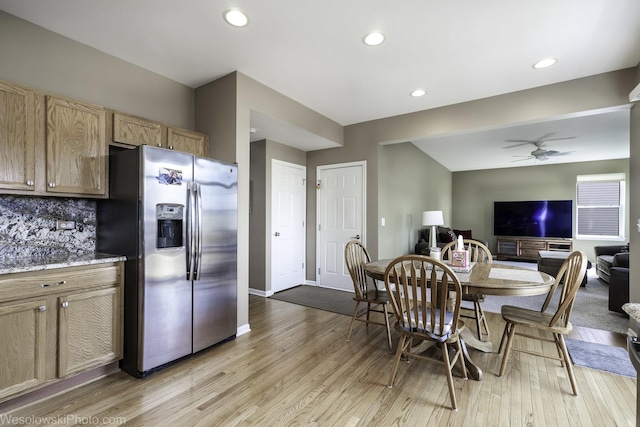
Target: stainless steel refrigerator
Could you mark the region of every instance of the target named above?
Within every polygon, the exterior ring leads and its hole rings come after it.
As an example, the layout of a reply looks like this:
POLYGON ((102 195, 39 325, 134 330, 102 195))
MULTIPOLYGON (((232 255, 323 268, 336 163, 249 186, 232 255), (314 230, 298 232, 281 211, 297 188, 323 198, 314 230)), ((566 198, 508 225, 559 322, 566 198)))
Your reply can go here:
POLYGON ((109 161, 109 199, 97 202, 97 251, 126 255, 124 305, 124 357, 120 367, 134 376, 142 377, 183 357, 234 337, 237 327, 237 165, 156 147, 141 146, 134 149, 111 153, 109 161))

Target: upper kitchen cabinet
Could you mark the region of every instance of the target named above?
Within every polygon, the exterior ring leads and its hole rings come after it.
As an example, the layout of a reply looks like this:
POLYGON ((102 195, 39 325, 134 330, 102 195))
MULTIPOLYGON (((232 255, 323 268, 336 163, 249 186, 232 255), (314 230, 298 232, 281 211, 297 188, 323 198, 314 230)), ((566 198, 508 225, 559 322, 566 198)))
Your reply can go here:
POLYGON ((163 130, 164 126, 162 124, 145 119, 121 113, 113 113, 113 141, 115 142, 138 146, 139 145, 147 145, 160 147, 164 146, 163 141, 163 130))
POLYGON ((46 100, 46 189, 47 193, 59 193, 98 196, 106 197, 107 191, 106 173, 107 163, 106 122, 106 112, 104 108, 67 99, 47 95, 46 100))
POLYGON ((167 145, 169 149, 173 149, 179 151, 191 153, 200 157, 208 157, 209 149, 209 140, 207 135, 183 129, 169 127, 167 134, 167 145))
POLYGON ((0 169, 0 189, 34 191, 35 175, 35 95, 34 91, 6 82, 0 81, 0 157, 2 161, 0 169))
POLYGON ((166 148, 173 150, 190 153, 202 157, 207 157, 209 150, 209 140, 207 135, 185 129, 173 127, 169 127, 163 124, 139 117, 123 113, 113 112, 113 143, 116 145, 124 144, 132 146, 144 145, 148 145, 166 148))

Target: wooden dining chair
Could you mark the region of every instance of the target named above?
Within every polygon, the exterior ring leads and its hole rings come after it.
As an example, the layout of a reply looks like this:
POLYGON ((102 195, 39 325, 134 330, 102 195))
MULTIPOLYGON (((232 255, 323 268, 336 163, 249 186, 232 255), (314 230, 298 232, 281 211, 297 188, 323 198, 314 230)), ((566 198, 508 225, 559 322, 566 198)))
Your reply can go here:
POLYGON ((498 376, 503 377, 511 350, 560 361, 566 367, 573 394, 577 397, 577 388, 572 366, 572 362, 563 337, 572 331, 572 325, 569 320, 574 302, 587 268, 587 257, 585 253, 580 251, 573 251, 563 264, 554 282, 540 311, 507 305, 502 306, 501 310, 502 318, 506 323, 499 349, 499 354, 504 351, 498 376), (557 356, 526 349, 524 344, 521 348, 512 347, 514 335, 518 335, 530 339, 554 343, 557 351, 557 356), (560 284, 561 289, 558 301, 558 309, 554 312, 546 312, 549 304, 560 284), (529 331, 533 329, 540 332, 534 335, 529 331))
MULTIPOLYGON (((473 313, 470 315, 463 314, 460 316, 474 319, 476 323, 476 327, 478 339, 482 341, 482 327, 488 337, 490 333, 488 323, 482 305, 486 296, 479 294, 470 294, 462 293, 462 300, 473 302, 473 313)), ((493 258, 491 253, 486 245, 481 242, 471 239, 464 239, 463 242, 466 248, 470 253, 469 257, 471 262, 484 263, 493 263, 493 258)), ((456 249, 457 241, 449 243, 443 247, 441 256, 443 260, 450 260, 452 251, 456 249)))
POLYGON ((367 326, 371 324, 385 326, 389 352, 392 352, 391 328, 389 319, 390 313, 388 309, 389 305, 389 299, 386 291, 377 288, 374 280, 366 274, 365 265, 371 261, 370 257, 365 247, 359 241, 355 240, 347 243, 345 247, 345 261, 353 283, 355 294, 353 299, 356 303, 351 322, 347 339, 348 343, 351 337, 353 328, 355 321, 365 322, 367 326), (370 315, 372 312, 381 313, 384 318, 384 322, 371 319, 370 315), (366 311, 358 315, 361 304, 366 304, 366 311))
POLYGON ((453 410, 458 410, 452 374, 452 365, 459 361, 463 376, 466 380, 467 374, 463 356, 460 332, 464 327, 464 323, 459 320, 460 306, 461 284, 453 271, 443 263, 427 256, 419 255, 407 255, 394 259, 385 270, 385 284, 396 320, 394 326, 401 336, 396 352, 388 385, 390 389, 393 385, 401 356, 407 359, 414 358, 434 360, 444 364, 451 402, 453 410), (442 360, 438 360, 421 353, 422 348, 413 346, 416 341, 432 341, 440 347, 442 360), (455 347, 451 352, 450 345, 455 347))

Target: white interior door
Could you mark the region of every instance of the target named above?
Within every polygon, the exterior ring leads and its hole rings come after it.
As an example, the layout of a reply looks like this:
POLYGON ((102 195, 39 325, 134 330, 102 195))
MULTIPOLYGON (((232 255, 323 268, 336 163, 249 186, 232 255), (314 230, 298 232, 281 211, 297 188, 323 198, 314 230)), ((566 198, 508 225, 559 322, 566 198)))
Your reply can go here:
POLYGON ((344 248, 347 242, 354 239, 358 239, 365 244, 365 193, 366 161, 344 164, 318 167, 319 188, 318 195, 317 261, 318 269, 316 282, 320 286, 353 291, 353 285, 344 261, 344 248))
POLYGON ((276 160, 272 160, 272 191, 271 216, 272 220, 271 229, 271 291, 276 292, 296 286, 304 283, 305 239, 306 191, 306 167, 276 160))

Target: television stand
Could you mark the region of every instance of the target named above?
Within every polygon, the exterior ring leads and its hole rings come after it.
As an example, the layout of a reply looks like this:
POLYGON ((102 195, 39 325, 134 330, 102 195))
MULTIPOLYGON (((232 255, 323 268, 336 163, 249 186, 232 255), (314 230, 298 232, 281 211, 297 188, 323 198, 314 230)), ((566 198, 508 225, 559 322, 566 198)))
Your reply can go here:
POLYGON ((511 259, 531 261, 537 261, 538 251, 546 251, 572 252, 572 240, 568 239, 554 238, 518 237, 501 236, 497 236, 497 259, 502 260, 511 259))

